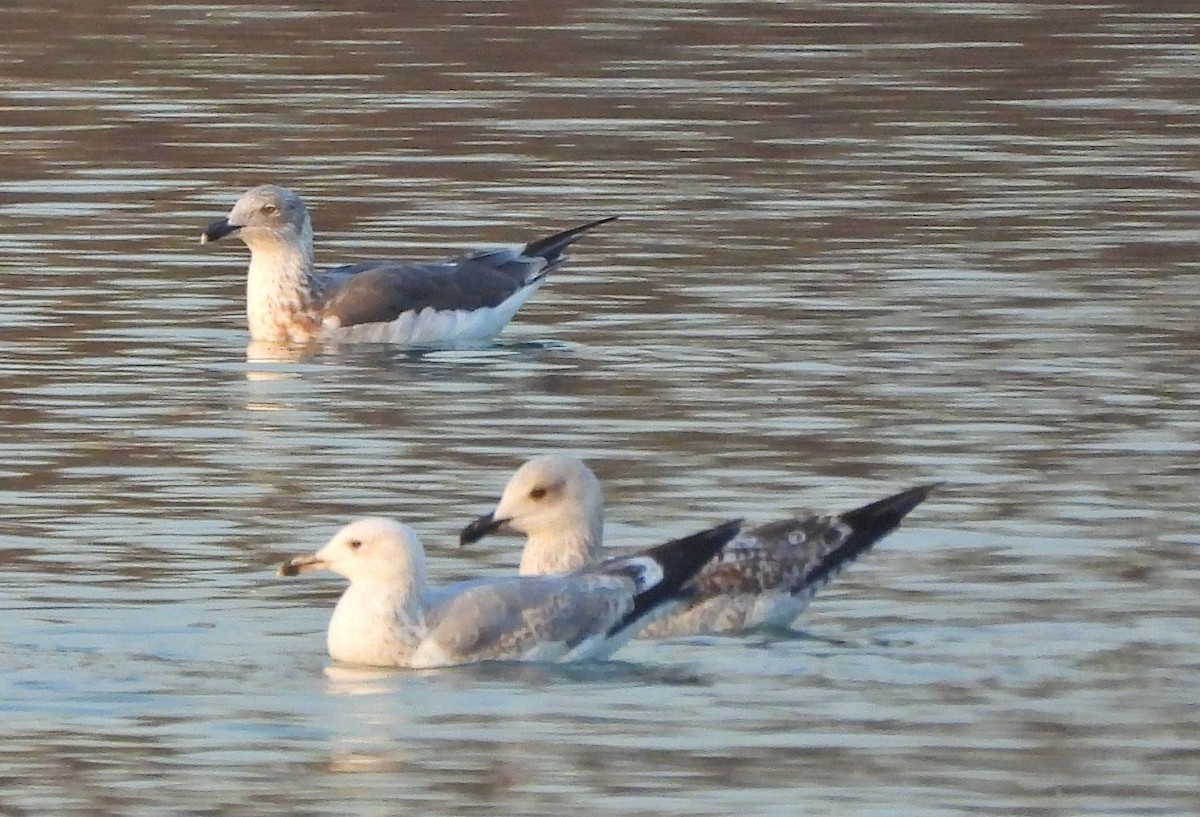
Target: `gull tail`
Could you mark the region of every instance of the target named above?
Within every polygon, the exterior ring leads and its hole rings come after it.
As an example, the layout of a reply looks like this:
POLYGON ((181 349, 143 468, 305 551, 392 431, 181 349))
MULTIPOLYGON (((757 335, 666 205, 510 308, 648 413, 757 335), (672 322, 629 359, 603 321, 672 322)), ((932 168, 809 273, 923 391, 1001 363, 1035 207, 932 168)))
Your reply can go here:
POLYGON ((612 574, 619 574, 632 578, 636 586, 633 608, 608 630, 610 637, 633 626, 638 629, 653 620, 652 613, 669 602, 686 600, 694 594, 694 589, 684 586, 740 531, 742 520, 732 520, 716 527, 653 547, 633 555, 605 560, 595 567, 597 571, 612 574))
POLYGON ((618 216, 612 216, 590 222, 529 243, 522 251, 522 255, 530 258, 539 257, 551 262, 549 266, 554 266, 554 262, 560 258, 562 252, 586 232, 596 227, 615 220, 618 216))
POLYGON ((802 586, 793 591, 811 592, 827 583, 847 565, 869 550, 875 543, 897 528, 906 515, 925 500, 944 483, 934 483, 915 487, 839 515, 836 519, 850 530, 844 542, 827 554, 806 578, 802 586))

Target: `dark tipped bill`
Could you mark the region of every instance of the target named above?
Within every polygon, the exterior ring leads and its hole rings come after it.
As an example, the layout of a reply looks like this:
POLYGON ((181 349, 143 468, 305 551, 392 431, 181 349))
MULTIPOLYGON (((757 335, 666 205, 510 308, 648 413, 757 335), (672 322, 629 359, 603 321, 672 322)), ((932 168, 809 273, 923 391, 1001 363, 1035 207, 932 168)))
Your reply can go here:
POLYGON ((227 218, 222 218, 211 223, 203 232, 200 239, 200 243, 204 244, 209 242, 218 240, 241 229, 240 225, 234 225, 229 222, 227 218))
POLYGON ((319 558, 315 555, 300 556, 295 557, 284 562, 278 569, 278 575, 286 577, 296 576, 302 573, 314 570, 324 569, 327 565, 325 561, 319 558))
POLYGON ((460 533, 460 547, 473 543, 504 526, 509 520, 496 518, 490 513, 479 517, 463 528, 460 533))

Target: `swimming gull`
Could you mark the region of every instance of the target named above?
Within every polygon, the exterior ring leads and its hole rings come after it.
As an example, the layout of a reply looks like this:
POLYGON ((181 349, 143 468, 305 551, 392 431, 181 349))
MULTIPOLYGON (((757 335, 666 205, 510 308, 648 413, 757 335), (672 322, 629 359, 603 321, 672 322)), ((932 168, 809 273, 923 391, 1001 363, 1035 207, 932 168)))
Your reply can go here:
POLYGON ((335 661, 361 665, 418 668, 449 666, 492 660, 561 662, 606 658, 644 626, 687 600, 695 591, 685 584, 737 533, 741 523, 735 521, 627 556, 606 560, 565 575, 485 579, 432 588, 426 585, 424 551, 413 529, 389 518, 368 518, 349 523, 314 555, 293 558, 280 566, 280 575, 290 576, 316 569, 329 569, 351 580, 336 606, 328 628, 328 652, 335 661))
POLYGON ((307 343, 315 341, 379 342, 432 347, 480 345, 491 341, 552 272, 567 259, 563 252, 585 232, 617 217, 596 220, 521 246, 481 250, 450 259, 429 262, 377 261, 342 266, 319 273, 315 267, 311 220, 303 201, 292 191, 272 184, 251 188, 238 199, 227 217, 212 222, 202 233, 201 244, 235 234, 251 249, 247 288, 247 319, 253 341, 280 343, 307 343))
MULTIPOLYGON (((662 638, 713 632, 738 632, 763 625, 788 626, 802 612, 814 594, 845 567, 899 525, 902 519, 927 497, 936 484, 915 487, 857 509, 838 514, 806 514, 771 522, 743 532, 702 570, 693 583, 697 593, 683 607, 642 630, 641 637, 662 638)), ((498 529, 521 533, 527 536, 519 570, 520 575, 531 576, 576 570, 601 558, 603 547, 603 498, 600 482, 584 462, 570 456, 552 455, 530 459, 513 474, 494 510, 467 525, 461 533, 462 544, 473 542, 498 529)))

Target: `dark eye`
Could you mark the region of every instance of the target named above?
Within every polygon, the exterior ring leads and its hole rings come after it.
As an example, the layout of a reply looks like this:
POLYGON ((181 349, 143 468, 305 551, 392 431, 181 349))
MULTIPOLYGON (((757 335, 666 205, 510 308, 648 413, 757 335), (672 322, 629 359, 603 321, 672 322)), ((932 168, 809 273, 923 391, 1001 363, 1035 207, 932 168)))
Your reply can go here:
POLYGON ((355 550, 359 549, 362 545, 362 541, 357 539, 348 541, 348 545, 350 549, 355 550))
POLYGON ((266 215, 271 215, 277 212, 277 206, 272 204, 266 204, 261 207, 261 212, 266 215))
POLYGON ((543 487, 536 487, 530 491, 529 496, 535 500, 540 500, 545 497, 547 493, 547 489, 543 487))

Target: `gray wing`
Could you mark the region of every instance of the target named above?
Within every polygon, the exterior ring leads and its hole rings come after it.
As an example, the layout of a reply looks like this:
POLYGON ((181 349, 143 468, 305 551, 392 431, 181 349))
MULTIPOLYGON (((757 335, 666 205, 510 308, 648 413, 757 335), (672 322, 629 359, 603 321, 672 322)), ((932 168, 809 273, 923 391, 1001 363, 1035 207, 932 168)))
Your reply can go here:
POLYGON ((469 254, 449 261, 429 262, 386 262, 351 265, 329 270, 320 277, 325 296, 322 307, 323 317, 336 319, 340 327, 395 321, 402 313, 430 308, 437 310, 473 310, 497 306, 547 272, 548 260, 538 257, 526 257, 515 247, 469 254))
POLYGON ((320 276, 325 298, 323 306, 324 317, 336 320, 341 327, 373 323, 390 323, 406 312, 432 308, 438 310, 473 310, 498 306, 519 290, 533 284, 561 265, 567 259, 563 252, 588 231, 614 220, 616 216, 598 219, 531 242, 520 248, 507 247, 470 253, 454 259, 435 262, 386 262, 352 265, 332 269, 320 276))
POLYGON ((430 629, 427 639, 433 642, 455 662, 528 659, 552 660, 566 654, 589 639, 606 636, 610 628, 633 607, 634 586, 632 581, 613 576, 574 574, 566 576, 520 577, 470 586, 429 609, 426 614, 430 629))

